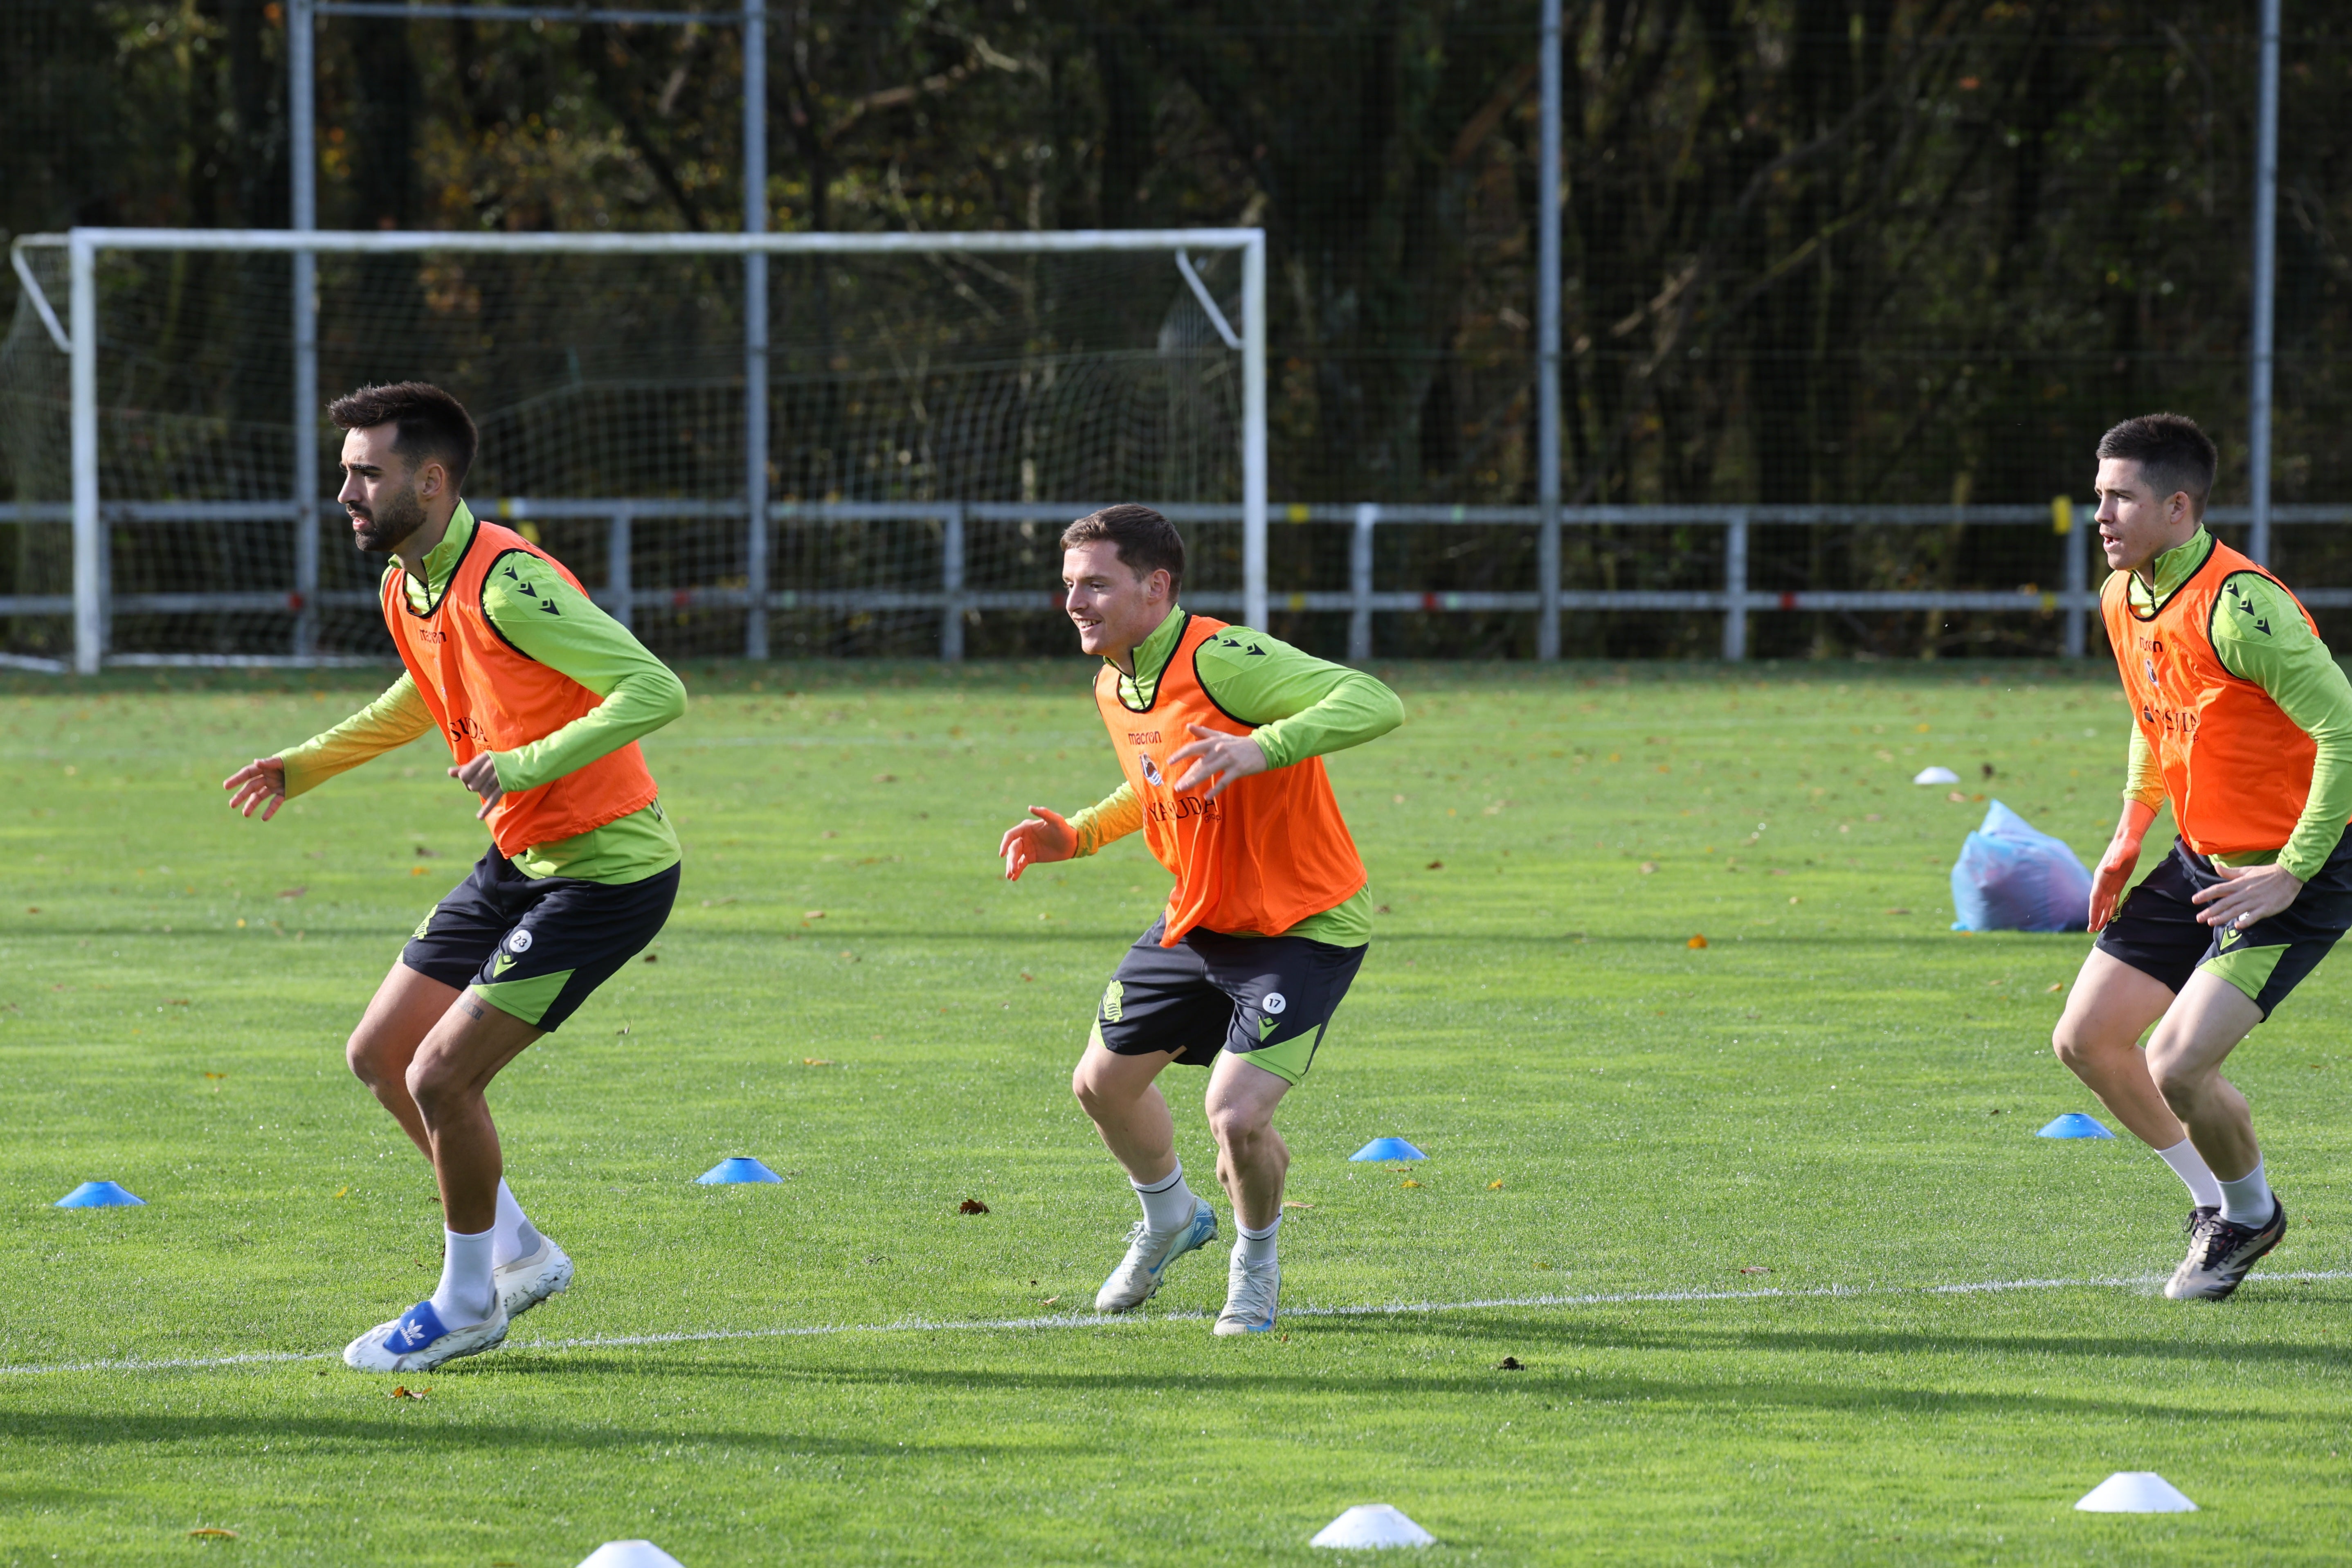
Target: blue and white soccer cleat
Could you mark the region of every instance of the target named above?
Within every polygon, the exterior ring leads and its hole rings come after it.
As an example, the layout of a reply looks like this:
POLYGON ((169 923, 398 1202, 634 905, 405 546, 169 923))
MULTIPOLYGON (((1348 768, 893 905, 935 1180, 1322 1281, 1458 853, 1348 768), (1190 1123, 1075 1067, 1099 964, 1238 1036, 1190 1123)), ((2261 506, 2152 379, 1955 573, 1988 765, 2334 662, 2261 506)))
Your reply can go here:
POLYGON ((1095 1305, 1097 1312, 1117 1312, 1131 1310, 1150 1300, 1160 1288, 1165 1268, 1179 1257, 1203 1246, 1217 1235, 1217 1220, 1209 1202, 1197 1198, 1192 1216, 1185 1225, 1171 1232, 1151 1232, 1145 1222, 1138 1221, 1128 1235, 1129 1247, 1121 1262, 1098 1290, 1095 1305))
POLYGON ((510 1321, 553 1296, 565 1291, 573 1279, 574 1266, 568 1255, 543 1233, 539 1233, 540 1247, 533 1252, 495 1268, 492 1284, 510 1321))
POLYGON ((1280 1282, 1279 1262, 1248 1265, 1236 1257, 1230 1262, 1228 1299, 1214 1325, 1213 1334, 1223 1336, 1269 1332, 1274 1329, 1280 1282))
POLYGON ((389 1373, 414 1373, 432 1371, 448 1362, 497 1348, 506 1339, 510 1319, 502 1302, 494 1307, 492 1318, 481 1323, 454 1330, 446 1327, 429 1300, 420 1302, 392 1321, 379 1325, 354 1340, 344 1351, 346 1364, 358 1371, 389 1373))

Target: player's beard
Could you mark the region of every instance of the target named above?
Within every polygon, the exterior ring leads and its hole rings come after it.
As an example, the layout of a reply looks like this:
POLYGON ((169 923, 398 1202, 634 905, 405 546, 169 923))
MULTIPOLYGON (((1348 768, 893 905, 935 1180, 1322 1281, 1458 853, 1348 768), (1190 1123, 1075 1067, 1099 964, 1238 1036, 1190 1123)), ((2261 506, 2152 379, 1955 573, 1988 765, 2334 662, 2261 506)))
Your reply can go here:
POLYGON ((425 510, 412 485, 390 496, 381 507, 372 510, 346 506, 356 523, 354 538, 357 548, 365 552, 386 553, 422 527, 425 521, 425 510))

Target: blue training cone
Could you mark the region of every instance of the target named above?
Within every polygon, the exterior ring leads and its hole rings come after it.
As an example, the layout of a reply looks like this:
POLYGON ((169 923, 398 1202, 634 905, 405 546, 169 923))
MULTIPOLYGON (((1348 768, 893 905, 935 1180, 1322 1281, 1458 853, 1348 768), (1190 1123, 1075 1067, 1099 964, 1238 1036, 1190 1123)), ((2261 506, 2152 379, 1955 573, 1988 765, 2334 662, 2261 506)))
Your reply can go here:
POLYGON ((1413 1161, 1425 1160, 1428 1156, 1407 1140, 1396 1137, 1385 1137, 1373 1140, 1349 1157, 1351 1162, 1413 1161))
POLYGON ((696 1179, 701 1184, 781 1183, 783 1179, 755 1157, 737 1156, 724 1160, 696 1179))
POLYGON ((2042 1138, 2067 1139, 2113 1140, 2115 1135, 2091 1116, 2079 1112, 2069 1112, 2059 1116, 2039 1130, 2036 1135, 2042 1138))
POLYGON ((54 1206, 77 1208, 110 1206, 143 1205, 144 1201, 111 1180, 84 1183, 56 1203, 54 1206))

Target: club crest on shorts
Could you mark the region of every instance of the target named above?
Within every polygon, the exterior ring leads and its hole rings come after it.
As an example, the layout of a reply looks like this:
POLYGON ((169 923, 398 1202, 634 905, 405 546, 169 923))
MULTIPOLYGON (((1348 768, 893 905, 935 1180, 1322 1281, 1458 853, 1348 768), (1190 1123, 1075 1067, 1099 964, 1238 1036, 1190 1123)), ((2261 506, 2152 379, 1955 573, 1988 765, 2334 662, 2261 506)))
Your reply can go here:
POLYGON ((1165 780, 1157 763, 1149 752, 1139 752, 1139 760, 1143 776, 1148 783, 1155 786, 1164 786, 1165 780))
POLYGON ((527 929, 518 929, 509 934, 504 943, 509 952, 518 955, 527 952, 532 945, 533 938, 531 931, 527 929))
POLYGON ((1100 1016, 1103 1022, 1118 1024, 1123 1016, 1123 983, 1114 978, 1108 985, 1101 1005, 1100 1016))

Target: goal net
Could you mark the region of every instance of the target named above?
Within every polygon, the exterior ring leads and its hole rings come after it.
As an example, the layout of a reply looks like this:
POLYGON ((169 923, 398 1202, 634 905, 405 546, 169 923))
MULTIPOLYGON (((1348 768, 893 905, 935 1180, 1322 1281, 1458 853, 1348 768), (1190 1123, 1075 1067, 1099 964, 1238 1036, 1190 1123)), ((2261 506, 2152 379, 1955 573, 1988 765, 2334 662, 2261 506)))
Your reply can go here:
POLYGON ((464 492, 475 508, 534 535, 664 656, 946 656, 1065 651, 1068 634, 1054 610, 1060 527, 1084 510, 1122 500, 1159 504, 1183 527, 1194 555, 1187 598, 1242 610, 1245 558, 1264 503, 1262 328, 1242 309, 1247 274, 1262 264, 1256 230, 1023 236, 302 236, 315 258, 316 397, 298 428, 294 236, 88 229, 17 246, 18 300, 0 358, 0 652, 126 662, 390 658, 374 596, 383 558, 359 555, 333 497, 338 441, 322 405, 341 391, 371 382, 430 379, 467 402, 482 440, 464 492), (80 254, 93 329, 83 396, 95 449, 76 464, 75 269, 80 254), (764 269, 768 342, 761 356, 748 281, 764 269))

